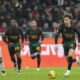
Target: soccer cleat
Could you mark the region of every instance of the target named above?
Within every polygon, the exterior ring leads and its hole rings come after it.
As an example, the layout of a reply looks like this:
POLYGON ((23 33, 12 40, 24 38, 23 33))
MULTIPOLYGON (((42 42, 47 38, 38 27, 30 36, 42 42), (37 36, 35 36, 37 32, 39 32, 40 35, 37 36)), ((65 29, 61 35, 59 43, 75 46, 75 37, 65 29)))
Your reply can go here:
POLYGON ((17 73, 18 74, 20 75, 21 74, 21 70, 18 70, 17 73))
POLYGON ((3 76, 6 75, 5 72, 6 71, 1 71, 3 76))
POLYGON ((70 76, 70 70, 67 70, 64 75, 66 77, 70 76))
POLYGON ((80 65, 80 60, 78 56, 76 57, 76 61, 78 65, 79 67, 80 65))
POLYGON ((37 71, 40 71, 40 68, 36 68, 37 71))

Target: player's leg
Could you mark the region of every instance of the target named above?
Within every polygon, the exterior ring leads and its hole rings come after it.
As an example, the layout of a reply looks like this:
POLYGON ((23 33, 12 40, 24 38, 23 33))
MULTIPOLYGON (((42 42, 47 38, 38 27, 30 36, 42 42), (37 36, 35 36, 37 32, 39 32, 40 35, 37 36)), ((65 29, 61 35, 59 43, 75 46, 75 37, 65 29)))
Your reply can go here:
POLYGON ((40 46, 30 46, 30 54, 32 59, 38 58, 37 59, 37 68, 38 72, 40 69, 39 69, 41 61, 40 54, 40 50, 41 50, 40 46))
POLYGON ((14 48, 10 48, 9 46, 9 52, 12 63, 13 61, 14 67, 15 69, 16 67, 16 60, 14 54, 15 53, 14 48))
POLYGON ((17 61, 18 69, 17 74, 21 74, 21 66, 22 60, 21 59, 20 52, 21 48, 20 50, 20 45, 19 43, 16 47, 15 45, 15 52, 17 57, 17 61))
POLYGON ((35 47, 33 46, 29 46, 30 50, 30 53, 31 59, 35 59, 36 58, 35 55, 35 47))
POLYGON ((40 66, 41 60, 40 54, 41 50, 40 44, 39 46, 36 46, 36 52, 37 64, 37 69, 39 72, 40 68, 39 70, 40 66))
POLYGON ((39 67, 40 69, 41 59, 40 54, 37 54, 37 68, 38 72, 40 70, 39 67))
POLYGON ((76 45, 76 43, 74 43, 70 45, 70 48, 68 54, 68 70, 71 70, 72 64, 74 62, 76 62, 76 58, 73 58, 72 56, 75 51, 76 45))
POLYGON ((4 63, 2 57, 2 51, 0 46, 0 66, 2 74, 3 75, 5 75, 4 63))
MULTIPOLYGON (((64 54, 66 58, 68 64, 68 57, 69 47, 65 46, 64 47, 64 54)), ((70 74, 70 70, 67 69, 64 75, 65 76, 71 75, 70 74)))
POLYGON ((68 63, 68 57, 69 47, 64 46, 64 54, 66 58, 66 59, 68 63))
POLYGON ((17 57, 17 61, 18 69, 17 74, 21 74, 21 65, 22 61, 20 55, 20 51, 16 53, 17 57))
POLYGON ((73 59, 72 56, 75 51, 76 45, 75 44, 71 44, 69 48, 66 50, 68 54, 67 53, 66 57, 68 64, 68 68, 65 74, 63 75, 67 76, 71 75, 70 74, 71 69, 73 61, 74 62, 76 62, 76 58, 73 59))
POLYGON ((69 76, 71 71, 72 63, 76 61, 75 57, 73 60, 72 55, 75 51, 73 50, 75 49, 70 49, 69 51, 69 55, 67 57, 68 61, 68 65, 66 73, 63 75, 68 76, 69 76))
POLYGON ((3 63, 1 52, 0 55, 0 66, 2 74, 3 75, 7 75, 5 73, 4 62, 3 63))

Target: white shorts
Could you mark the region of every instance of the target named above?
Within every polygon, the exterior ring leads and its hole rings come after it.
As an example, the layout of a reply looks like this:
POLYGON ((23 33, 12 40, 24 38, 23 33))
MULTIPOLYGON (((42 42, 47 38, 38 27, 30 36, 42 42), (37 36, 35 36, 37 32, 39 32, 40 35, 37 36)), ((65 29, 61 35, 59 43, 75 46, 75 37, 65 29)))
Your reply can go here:
POLYGON ((0 48, 0 57, 2 57, 1 45, 0 48))

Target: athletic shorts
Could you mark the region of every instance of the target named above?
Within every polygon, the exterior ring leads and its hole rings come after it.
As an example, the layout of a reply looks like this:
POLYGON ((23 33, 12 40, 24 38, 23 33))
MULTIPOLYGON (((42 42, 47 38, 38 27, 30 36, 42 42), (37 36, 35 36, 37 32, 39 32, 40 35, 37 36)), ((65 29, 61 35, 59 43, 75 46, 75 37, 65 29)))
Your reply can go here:
POLYGON ((20 54, 20 42, 15 42, 17 43, 12 43, 8 45, 8 47, 10 55, 19 54, 20 54))
POLYGON ((70 49, 74 49, 75 51, 76 47, 76 43, 71 43, 71 44, 67 46, 63 46, 64 48, 64 55, 67 56, 70 49))
POLYGON ((29 46, 30 48, 30 53, 31 55, 37 52, 40 53, 41 51, 41 46, 39 45, 37 46, 29 46))

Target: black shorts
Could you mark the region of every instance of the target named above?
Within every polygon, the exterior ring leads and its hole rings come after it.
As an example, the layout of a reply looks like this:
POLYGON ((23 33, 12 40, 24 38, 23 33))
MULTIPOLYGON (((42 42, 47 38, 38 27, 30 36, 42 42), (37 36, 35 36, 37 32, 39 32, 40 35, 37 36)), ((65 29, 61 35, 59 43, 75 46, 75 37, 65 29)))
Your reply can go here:
POLYGON ((31 55, 37 52, 40 53, 41 51, 41 46, 29 46, 30 48, 30 53, 31 55))
POLYGON ((64 55, 67 56, 68 56, 68 53, 70 49, 74 49, 75 51, 76 47, 76 43, 73 43, 67 46, 63 46, 64 48, 64 55))
POLYGON ((16 44, 8 45, 9 53, 11 56, 15 54, 20 54, 20 45, 19 42, 16 46, 16 44))

